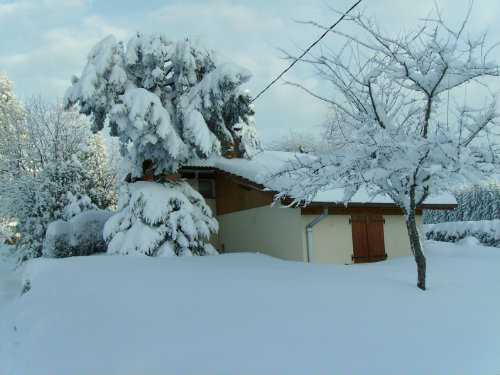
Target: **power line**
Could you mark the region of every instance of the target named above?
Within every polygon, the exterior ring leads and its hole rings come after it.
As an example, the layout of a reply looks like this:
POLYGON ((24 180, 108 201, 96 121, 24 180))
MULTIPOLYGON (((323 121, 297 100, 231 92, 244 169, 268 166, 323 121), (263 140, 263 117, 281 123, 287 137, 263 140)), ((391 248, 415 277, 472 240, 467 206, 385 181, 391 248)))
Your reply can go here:
POLYGON ((346 12, 327 30, 321 35, 319 39, 318 39, 305 50, 301 56, 297 58, 276 78, 257 95, 252 101, 252 103, 262 94, 274 84, 278 80, 290 69, 294 66, 293 65, 308 53, 310 49, 316 45, 320 40, 340 22, 344 19, 346 15, 358 5, 362 0, 359 0, 346 12))

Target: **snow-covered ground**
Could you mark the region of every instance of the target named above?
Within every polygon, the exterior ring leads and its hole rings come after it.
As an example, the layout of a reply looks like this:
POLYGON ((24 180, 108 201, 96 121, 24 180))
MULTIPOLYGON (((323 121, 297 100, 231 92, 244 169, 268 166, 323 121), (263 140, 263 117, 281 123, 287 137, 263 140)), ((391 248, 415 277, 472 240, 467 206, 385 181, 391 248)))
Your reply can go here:
POLYGON ((20 273, 11 273, 12 263, 3 261, 0 271, 0 373, 17 373, 184 374, 332 374, 494 374, 500 371, 500 251, 496 248, 428 242, 428 290, 424 292, 415 287, 416 268, 412 258, 402 258, 374 264, 349 266, 308 264, 282 261, 258 254, 230 254, 208 257, 162 258, 102 256, 31 260, 24 268, 24 280, 31 288, 21 296, 20 273))

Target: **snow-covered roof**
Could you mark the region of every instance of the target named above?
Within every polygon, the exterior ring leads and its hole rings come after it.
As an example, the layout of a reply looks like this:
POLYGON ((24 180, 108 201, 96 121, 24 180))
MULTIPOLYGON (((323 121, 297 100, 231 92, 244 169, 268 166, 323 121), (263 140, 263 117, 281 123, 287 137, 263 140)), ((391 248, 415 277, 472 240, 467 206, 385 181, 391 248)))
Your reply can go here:
MULTIPOLYGON (((251 159, 238 158, 228 159, 222 157, 205 160, 193 161, 186 166, 194 167, 213 168, 227 172, 247 180, 275 191, 280 191, 280 187, 285 186, 290 183, 289 179, 285 176, 273 177, 274 174, 281 170, 286 162, 297 157, 305 156, 302 154, 280 151, 264 151, 258 153, 251 159)), ((370 197, 366 188, 361 187, 351 199, 350 203, 393 204, 393 200, 388 195, 378 195, 374 197, 370 197)), ((311 202, 337 203, 341 203, 344 194, 344 190, 340 188, 327 190, 318 192, 311 202)), ((427 205, 457 205, 456 199, 449 192, 430 197, 423 203, 427 205)))

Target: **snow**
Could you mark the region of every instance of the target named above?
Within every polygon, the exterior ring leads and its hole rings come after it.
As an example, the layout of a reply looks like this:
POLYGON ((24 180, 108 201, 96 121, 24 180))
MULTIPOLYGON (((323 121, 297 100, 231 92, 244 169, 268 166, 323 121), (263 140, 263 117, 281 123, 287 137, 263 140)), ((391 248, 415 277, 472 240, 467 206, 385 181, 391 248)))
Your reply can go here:
POLYGON ((67 234, 69 235, 78 233, 81 228, 86 226, 92 223, 103 223, 114 213, 110 211, 100 210, 89 210, 81 213, 73 217, 68 221, 58 220, 50 223, 47 229, 46 235, 56 235, 67 234))
POLYGON ((211 133, 201 113, 198 110, 194 109, 187 113, 185 117, 183 134, 187 140, 188 139, 201 151, 202 155, 212 155, 214 146, 215 144, 216 149, 220 149, 220 142, 213 133, 211 133))
POLYGON ((477 221, 471 221, 451 222, 432 224, 425 224, 426 231, 437 230, 446 232, 451 235, 457 235, 461 232, 467 231, 472 232, 476 232, 491 233, 491 236, 495 238, 500 239, 500 220, 481 220, 477 221))
POLYGON ((22 270, 20 268, 16 270, 17 258, 13 252, 14 246, 6 245, 0 245, 0 316, 4 317, 1 313, 3 304, 8 301, 18 297, 21 291, 22 270))
POLYGON ((65 95, 64 104, 67 108, 78 103, 81 112, 93 118, 93 130, 101 130, 108 120, 111 135, 119 137, 124 153, 124 159, 120 168, 123 178, 130 173, 132 178, 141 177, 143 172, 141 167, 143 160, 149 160, 154 164, 156 175, 175 173, 181 164, 191 158, 203 158, 220 155, 222 143, 235 146, 249 158, 254 152, 255 147, 261 145, 257 131, 250 125, 254 111, 249 94, 239 86, 247 83, 251 76, 249 71, 225 60, 201 38, 184 38, 175 43, 162 33, 144 34, 138 32, 129 41, 126 47, 113 36, 108 36, 92 48, 80 78, 74 77, 65 95), (243 122, 245 127, 240 136, 242 143, 235 137, 237 132, 233 127, 243 122))
POLYGON ((415 285, 415 267, 413 258, 403 258, 372 264, 348 266, 288 262, 257 254, 226 254, 215 257, 159 258, 99 256, 30 260, 24 270, 25 286, 29 280, 30 290, 19 296, 20 285, 5 285, 2 275, 0 290, 10 289, 10 297, 0 301, 0 373, 156 374, 161 373, 190 374, 291 374, 332 373, 355 374, 492 374, 500 371, 500 254, 496 248, 429 242, 428 247, 428 291, 421 291, 415 285))
POLYGON ((446 222, 434 224, 428 224, 424 225, 427 238, 441 241, 456 242, 468 238, 473 237, 480 242, 486 245, 500 247, 500 220, 494 220, 465 221, 453 222, 446 222))
POLYGON ((296 155, 292 153, 279 151, 266 151, 255 154, 251 160, 245 159, 230 159, 220 158, 216 160, 215 167, 217 168, 252 181, 258 184, 262 184, 271 187, 278 187, 279 183, 278 181, 270 181, 271 176, 282 168, 287 161, 296 155))
POLYGON ((474 237, 472 236, 468 236, 458 241, 457 242, 458 245, 463 245, 468 246, 472 245, 476 246, 481 245, 480 241, 474 237))
MULTIPOLYGON (((205 160, 193 160, 186 164, 186 166, 199 167, 213 167, 221 170, 241 177, 262 185, 272 190, 280 191, 292 183, 287 175, 275 176, 284 167, 286 163, 291 160, 303 160, 315 158, 311 155, 281 151, 266 151, 257 152, 249 159, 240 158, 228 159, 222 157, 205 160)), ((349 201, 351 203, 377 203, 390 204, 395 202, 389 196, 381 194, 371 198, 366 187, 362 186, 349 201)), ((311 202, 342 203, 345 191, 342 187, 333 189, 327 189, 317 192, 311 202)), ((438 195, 431 196, 425 200, 425 204, 440 204, 453 205, 457 203, 455 197, 450 193, 442 193, 438 195)))
POLYGON ((123 104, 115 104, 110 115, 110 121, 116 123, 121 133, 121 139, 126 145, 130 142, 132 150, 125 157, 127 163, 135 166, 133 174, 137 176, 142 175, 142 161, 152 159, 157 161, 156 173, 168 172, 176 168, 178 161, 186 159, 188 151, 187 147, 179 136, 168 112, 163 106, 158 96, 141 87, 127 91, 123 98, 123 104))
POLYGON ((77 214, 68 221, 60 220, 53 221, 47 226, 43 246, 43 256, 54 258, 81 255, 88 255, 106 251, 106 245, 104 242, 102 233, 105 222, 114 214, 114 212, 103 210, 92 210, 77 214))
POLYGON ((211 210, 206 204, 202 196, 183 180, 177 183, 166 182, 162 184, 153 182, 139 181, 122 187, 118 204, 122 209, 114 214, 104 225, 103 235, 108 244, 108 255, 159 255, 163 256, 182 255, 192 255, 192 251, 198 255, 213 254, 217 253, 211 245, 203 243, 210 238, 211 233, 216 233, 218 229, 218 223, 212 216, 211 210))

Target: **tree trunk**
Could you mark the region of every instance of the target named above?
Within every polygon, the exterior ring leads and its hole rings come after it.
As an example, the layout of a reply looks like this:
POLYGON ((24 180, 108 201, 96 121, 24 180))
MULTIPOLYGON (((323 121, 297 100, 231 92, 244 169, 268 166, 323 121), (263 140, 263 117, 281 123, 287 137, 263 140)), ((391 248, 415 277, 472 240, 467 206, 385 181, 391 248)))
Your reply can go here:
POLYGON ((411 209, 409 213, 406 216, 406 224, 409 236, 411 249, 413 253, 417 265, 418 279, 417 285, 421 290, 426 290, 426 258, 424 254, 422 249, 422 245, 416 221, 415 209, 411 209))

